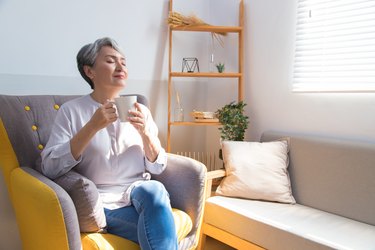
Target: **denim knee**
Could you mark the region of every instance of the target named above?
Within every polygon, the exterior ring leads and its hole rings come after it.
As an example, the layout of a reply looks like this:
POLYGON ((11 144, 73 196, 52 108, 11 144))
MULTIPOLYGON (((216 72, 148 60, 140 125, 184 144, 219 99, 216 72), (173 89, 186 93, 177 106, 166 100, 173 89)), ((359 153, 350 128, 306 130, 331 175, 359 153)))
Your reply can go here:
POLYGON ((160 206, 165 206, 166 204, 170 205, 169 198, 169 194, 162 183, 159 182, 154 180, 150 180, 150 181, 143 182, 142 184, 133 189, 131 196, 132 200, 136 200, 139 204, 143 206, 144 205, 156 207, 162 205, 160 206))

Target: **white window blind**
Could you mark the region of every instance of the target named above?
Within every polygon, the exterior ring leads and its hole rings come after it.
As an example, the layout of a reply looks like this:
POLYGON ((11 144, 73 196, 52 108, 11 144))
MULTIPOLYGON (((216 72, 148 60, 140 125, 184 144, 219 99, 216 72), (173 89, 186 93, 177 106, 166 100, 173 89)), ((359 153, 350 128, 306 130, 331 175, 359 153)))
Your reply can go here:
POLYGON ((293 79, 293 91, 354 91, 375 91, 375 0, 299 0, 297 12, 297 21, 295 51, 293 79))

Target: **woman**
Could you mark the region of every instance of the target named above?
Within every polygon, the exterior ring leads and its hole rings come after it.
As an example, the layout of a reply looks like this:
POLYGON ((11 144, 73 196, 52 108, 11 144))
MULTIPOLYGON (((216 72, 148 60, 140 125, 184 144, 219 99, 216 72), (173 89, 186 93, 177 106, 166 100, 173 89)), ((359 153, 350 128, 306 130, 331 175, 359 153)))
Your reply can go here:
POLYGON ((148 108, 136 102, 136 111, 128 111, 131 116, 128 122, 120 122, 113 100, 125 86, 128 75, 125 58, 115 41, 109 38, 103 38, 82 47, 77 56, 78 70, 94 91, 89 94, 70 101, 61 106, 56 118, 48 143, 42 153, 42 170, 45 175, 51 178, 55 178, 67 172, 73 168, 93 181, 98 189, 104 206, 107 223, 107 231, 138 243, 142 249, 177 249, 178 245, 174 221, 169 199, 169 195, 161 183, 150 179, 150 173, 159 174, 166 168, 166 154, 157 136, 158 131, 148 108))

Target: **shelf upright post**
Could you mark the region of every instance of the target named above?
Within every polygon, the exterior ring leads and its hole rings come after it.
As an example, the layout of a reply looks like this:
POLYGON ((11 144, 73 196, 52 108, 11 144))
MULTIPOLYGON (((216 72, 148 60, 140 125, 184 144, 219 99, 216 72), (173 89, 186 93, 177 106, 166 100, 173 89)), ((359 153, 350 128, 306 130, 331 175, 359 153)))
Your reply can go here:
POLYGON ((244 97, 243 95, 244 91, 243 82, 243 48, 243 35, 244 29, 243 31, 244 23, 244 5, 243 0, 240 0, 239 7, 239 25, 241 28, 240 32, 238 34, 238 59, 239 71, 240 75, 238 83, 239 84, 238 89, 238 101, 243 101, 244 97))
MULTIPOLYGON (((171 148, 171 144, 170 140, 171 134, 171 108, 172 88, 172 78, 171 74, 172 70, 172 30, 169 26, 169 55, 168 74, 168 122, 167 127, 168 125, 167 132, 167 152, 170 152, 171 148)), ((170 0, 169 3, 169 11, 172 12, 173 10, 173 0, 170 0)))

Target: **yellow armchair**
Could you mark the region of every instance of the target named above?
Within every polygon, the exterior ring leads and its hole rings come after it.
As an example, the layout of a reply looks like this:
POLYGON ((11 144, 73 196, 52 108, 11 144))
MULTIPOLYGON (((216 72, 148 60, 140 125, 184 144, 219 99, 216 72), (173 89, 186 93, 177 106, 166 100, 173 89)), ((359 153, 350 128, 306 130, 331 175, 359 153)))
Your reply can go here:
MULTIPOLYGON (((68 249, 125 249, 130 250, 139 249, 138 245, 130 241, 108 233, 95 233, 80 232, 79 224, 75 206, 69 194, 59 185, 36 170, 37 162, 40 153, 48 139, 51 127, 57 110, 64 102, 78 96, 52 96, 48 95, 34 96, 14 96, 0 95, 0 165, 16 217, 23 249, 63 250, 68 249)), ((169 191, 179 240, 179 249, 195 249, 198 244, 201 223, 203 214, 206 170, 204 165, 192 159, 168 153, 168 168, 160 175, 151 176, 152 178, 161 181, 169 191)), ((140 95, 138 99, 147 104, 147 100, 140 95)))

